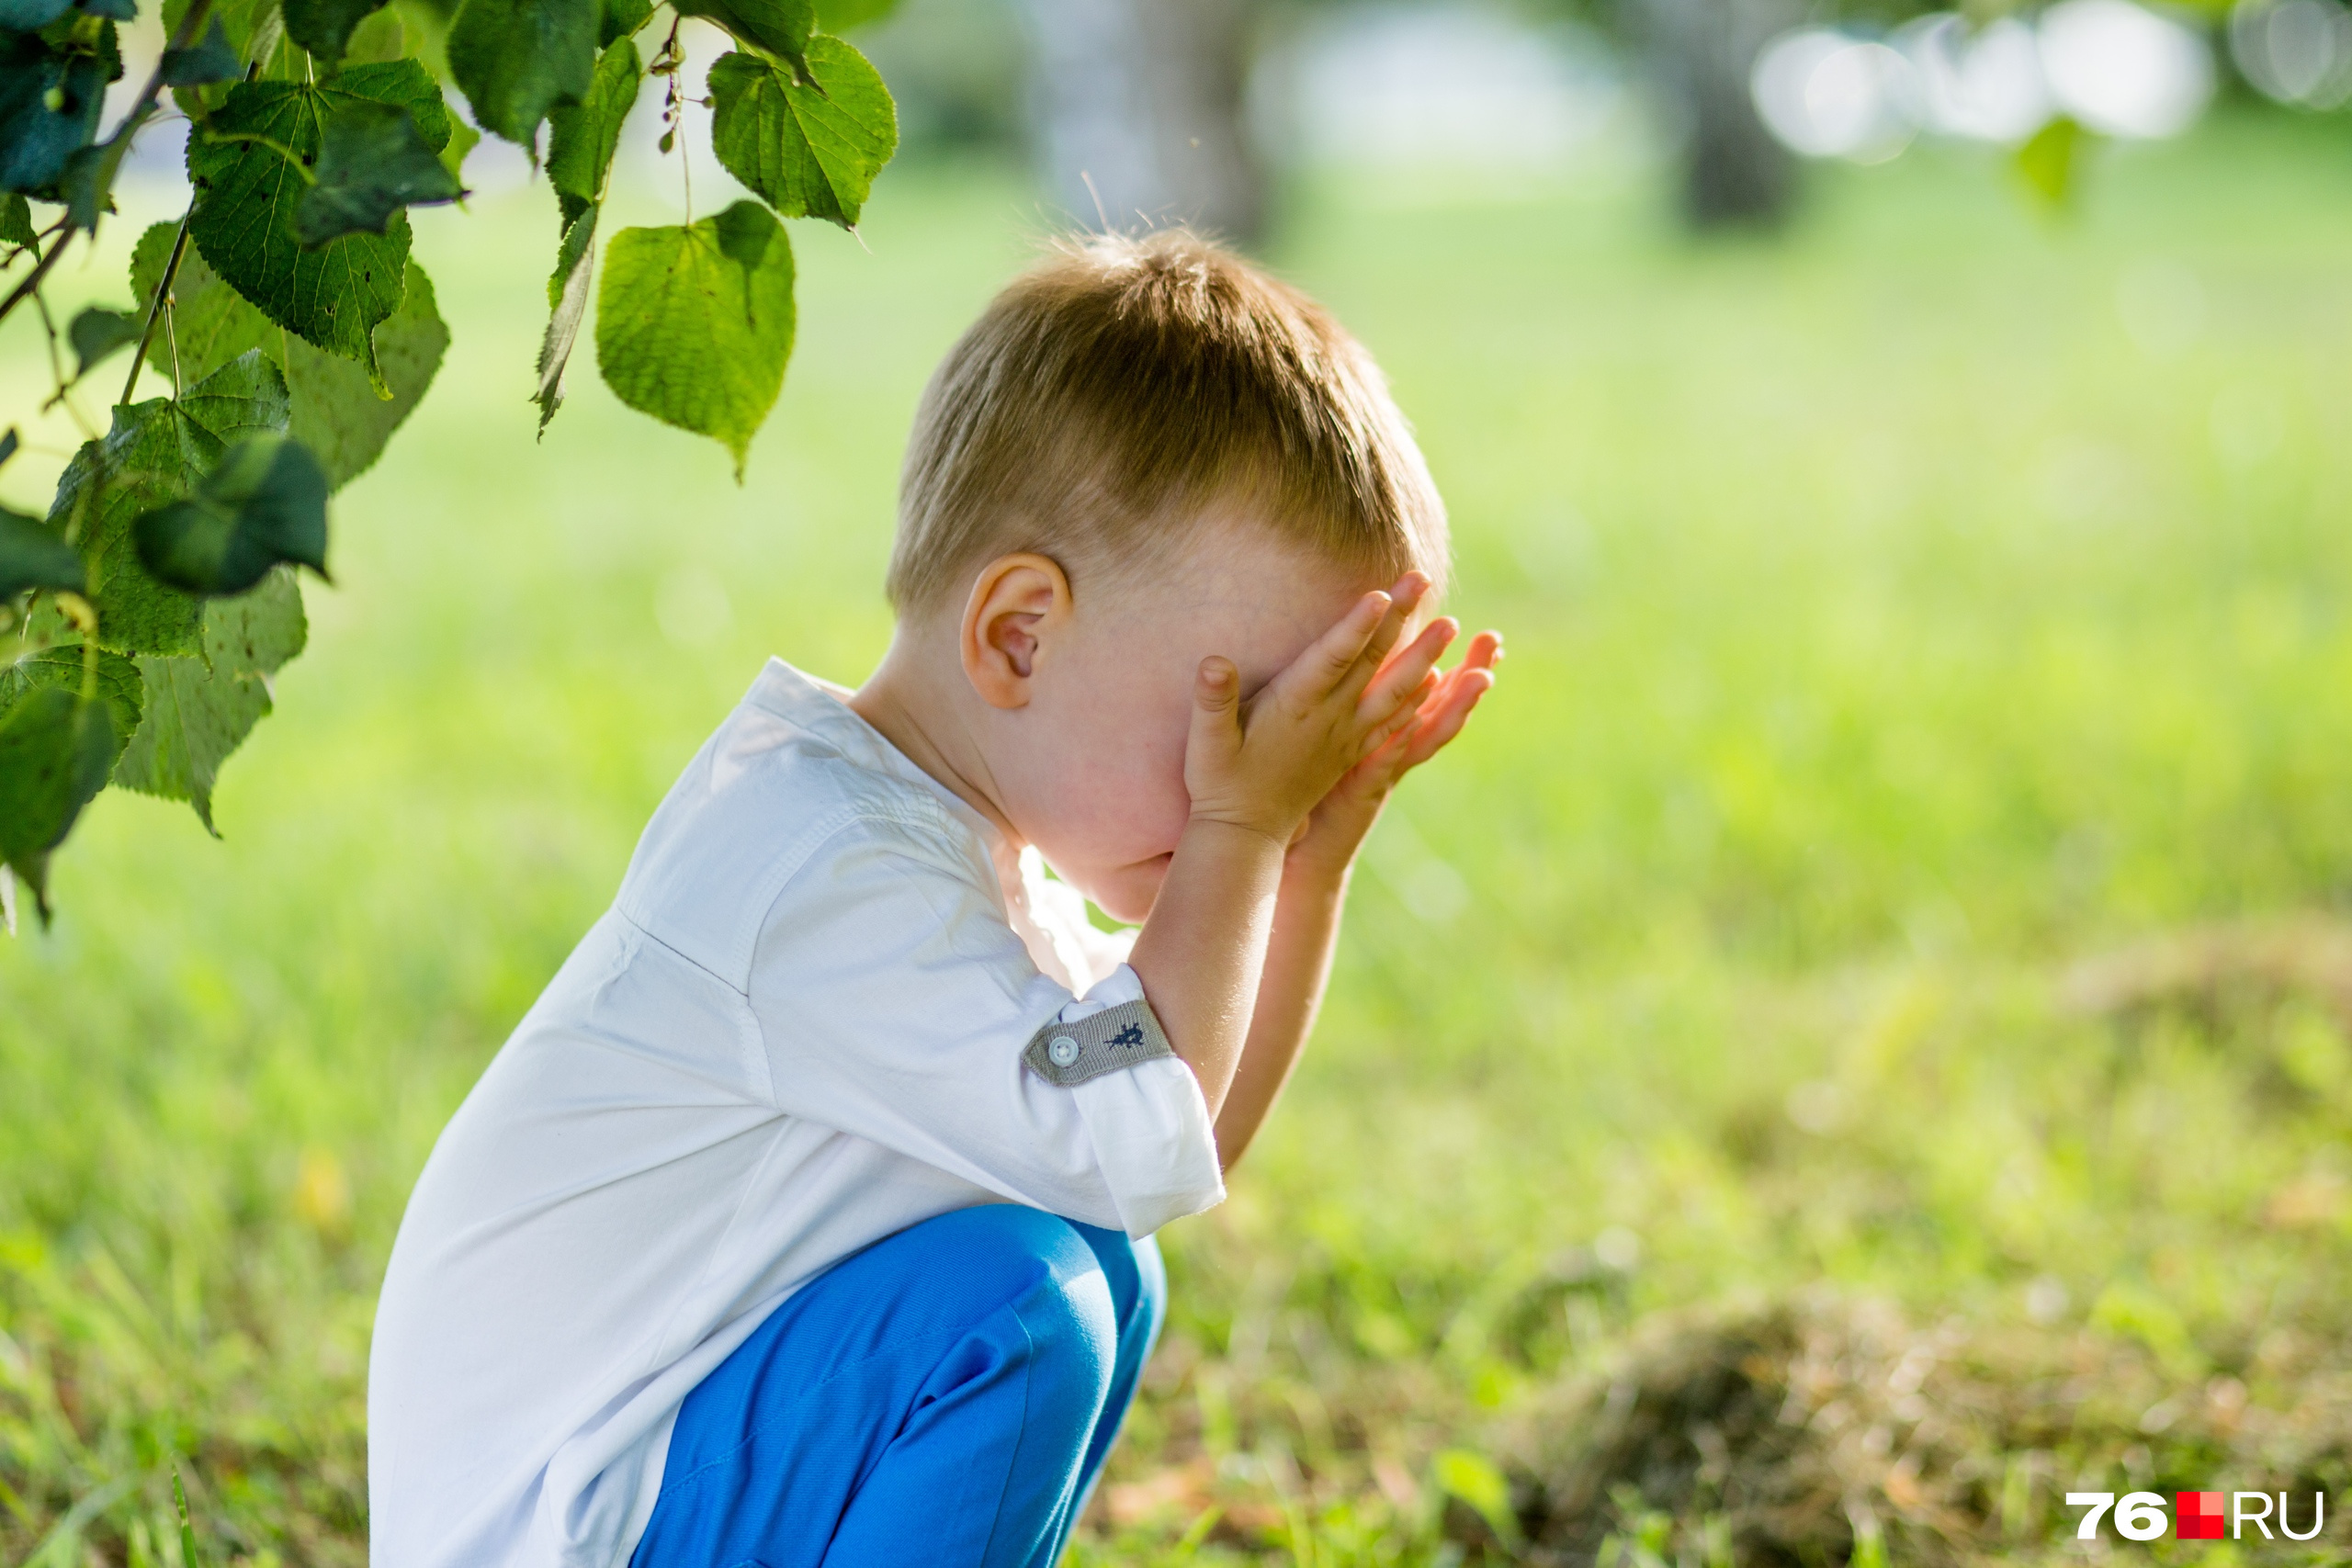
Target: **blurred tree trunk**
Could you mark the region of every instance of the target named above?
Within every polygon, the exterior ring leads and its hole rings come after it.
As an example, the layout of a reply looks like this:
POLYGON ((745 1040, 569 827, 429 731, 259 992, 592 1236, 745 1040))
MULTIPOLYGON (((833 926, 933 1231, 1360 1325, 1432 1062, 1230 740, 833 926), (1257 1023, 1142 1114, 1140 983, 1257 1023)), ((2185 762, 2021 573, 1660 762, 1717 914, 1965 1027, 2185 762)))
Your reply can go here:
POLYGON ((1252 6, 1248 0, 1021 0, 1035 42, 1030 107, 1033 146, 1051 198, 1077 223, 1121 228, 1184 221, 1245 243, 1260 233, 1265 214, 1265 175, 1248 140, 1244 113, 1252 6))
POLYGON ((1776 224, 1787 215, 1794 196, 1793 158, 1762 124, 1754 106, 1749 79, 1757 55, 1772 36, 1797 19, 1796 7, 1786 0, 1630 0, 1633 25, 1652 59, 1652 73, 1681 140, 1682 203, 1687 219, 1697 228, 1776 224))

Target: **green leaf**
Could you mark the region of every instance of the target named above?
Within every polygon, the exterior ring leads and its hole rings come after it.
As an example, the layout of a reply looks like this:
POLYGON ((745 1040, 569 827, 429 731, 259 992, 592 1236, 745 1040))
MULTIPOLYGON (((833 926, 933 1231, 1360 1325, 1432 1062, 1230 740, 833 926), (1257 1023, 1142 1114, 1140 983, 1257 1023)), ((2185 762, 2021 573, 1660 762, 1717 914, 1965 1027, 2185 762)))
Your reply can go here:
POLYGON ((40 195, 52 191, 64 174, 67 161, 74 152, 91 144, 96 134, 107 75, 106 62, 93 53, 55 50, 37 33, 0 31, 0 190, 40 195))
POLYGON ((389 6, 366 17, 356 27, 345 42, 343 63, 387 62, 407 57, 411 51, 409 46, 411 30, 398 9, 389 6))
POLYGON ((600 10, 599 47, 606 47, 637 32, 650 17, 654 0, 602 0, 600 10))
POLYGON ((2084 154, 2098 138, 2070 117, 2061 115, 2045 123, 2014 155, 2014 168, 2032 191, 2052 210, 2070 207, 2077 188, 2077 177, 2084 154))
POLYGON ((298 588, 290 573, 280 570, 247 594, 205 604, 200 657, 141 658, 138 662, 145 685, 145 714, 114 769, 114 783, 145 794, 188 801, 209 831, 214 830, 210 803, 220 767, 272 705, 267 679, 304 648, 308 631, 298 588))
POLYGON ((838 34, 881 20, 896 9, 898 0, 817 0, 817 24, 824 32, 838 34))
POLYGON ((0 716, 0 859, 32 888, 43 922, 50 919, 45 877, 49 854, 63 840, 83 807, 104 786, 119 746, 108 705, 61 685, 46 685, 30 693, 0 716))
POLYGON ((138 341, 143 330, 143 318, 93 305, 77 313, 69 327, 67 335, 77 355, 76 381, 87 375, 91 367, 117 351, 138 341))
POLYGON ((539 429, 542 434, 562 402, 564 376, 586 308, 593 268, 594 239, 601 207, 592 204, 580 213, 564 234, 555 272, 549 281, 550 315, 537 363, 539 384, 535 399, 540 409, 539 429))
POLYGON ((190 496, 144 513, 134 523, 133 535, 141 562, 160 581, 202 597, 231 596, 250 590, 274 565, 305 564, 325 576, 327 475, 315 457, 297 441, 282 434, 266 434, 244 437, 228 451, 190 496))
MULTIPOLYGON (((283 330, 221 282, 194 245, 185 252, 174 283, 173 327, 182 378, 191 386, 253 348, 266 348, 275 357, 285 336, 283 330)), ((179 227, 174 222, 160 222, 151 226, 135 244, 129 278, 141 312, 150 310, 179 227)))
POLYGON ((349 67, 328 84, 251 82, 235 85, 208 128, 190 139, 187 163, 198 195, 189 230, 197 247, 218 276, 277 322, 322 348, 360 362, 383 389, 372 343, 374 328, 399 309, 411 236, 405 214, 394 213, 381 235, 356 232, 308 250, 297 239, 293 215, 309 187, 329 116, 356 101, 394 105, 409 110, 426 146, 436 152, 447 140, 447 117, 431 76, 414 60, 349 67))
MULTIPOLYGON (((289 432, 319 458, 337 489, 374 464, 391 434, 420 401, 439 367, 451 338, 437 311, 433 284, 419 264, 409 263, 401 308, 375 330, 374 340, 384 380, 394 395, 388 400, 379 398, 366 372, 352 361, 322 352, 272 322, 220 280, 193 250, 183 260, 174 286, 174 315, 184 376, 196 380, 248 350, 259 348, 281 367, 291 400, 289 432)), ((131 285, 144 310, 153 294, 169 254, 175 226, 165 223, 152 227, 138 243, 131 267, 131 285)))
POLYGON ((379 398, 365 373, 351 362, 321 353, 298 338, 284 338, 287 378, 292 400, 290 433, 319 458, 335 490, 374 465, 395 430, 418 405, 435 375, 450 342, 450 333, 438 314, 432 283, 420 265, 410 263, 408 287, 401 310, 377 329, 375 340, 384 381, 393 393, 390 400, 379 398))
POLYGON ((452 117, 450 141, 439 155, 453 179, 461 179, 463 164, 466 157, 481 140, 481 131, 459 118, 452 117))
POLYGON ((330 70, 340 64, 354 28, 385 4, 388 0, 282 0, 282 14, 287 35, 330 70))
POLYGON ((25 33, 34 32, 48 26, 64 14, 71 7, 72 0, 0 0, 0 28, 25 33))
POLYGON ((551 114, 547 169, 550 182, 560 196, 562 229, 567 232, 584 209, 602 200, 621 128, 638 94, 643 71, 638 52, 631 41, 624 39, 614 43, 599 59, 590 91, 579 105, 557 107, 551 114))
POLYGON ((816 22, 815 0, 673 0, 673 8, 683 15, 702 17, 719 24, 741 41, 777 56, 799 69, 803 66, 816 22))
POLYGON ((103 440, 86 443, 65 468, 49 520, 52 529, 72 526, 88 574, 87 595, 98 612, 100 646, 129 654, 194 655, 201 649, 202 603, 156 580, 139 558, 132 526, 139 514, 190 494, 234 441, 246 434, 286 430, 288 412, 286 386, 276 366, 257 352, 249 352, 198 383, 177 402, 164 398, 114 408, 114 426, 103 440))
POLYGON ((447 44, 451 72, 482 130, 526 147, 532 145, 538 124, 557 104, 581 102, 591 91, 601 21, 599 0, 466 0, 452 27, 447 44))
POLYGON ((109 707, 118 753, 138 727, 142 711, 143 682, 135 661, 112 652, 87 648, 79 640, 50 646, 0 668, 0 715, 34 690, 58 686, 78 694, 91 694, 109 707))
POLYGON ((80 556, 62 535, 38 520, 0 507, 0 601, 11 600, 28 589, 81 592, 86 587, 86 573, 80 556))
POLYGON ((235 79, 243 66, 220 16, 209 17, 204 35, 197 44, 185 49, 164 51, 161 65, 163 81, 167 86, 196 87, 235 79))
POLYGON ((628 229, 616 235, 607 251, 598 298, 597 354, 603 377, 623 402, 675 426, 711 436, 729 448, 741 483, 748 446, 779 393, 794 335, 793 266, 787 236, 775 217, 753 202, 739 201, 721 213, 690 226, 628 229))
POLYGON ((393 216, 408 206, 444 204, 466 194, 421 133, 406 107, 359 100, 338 107, 326 121, 313 184, 295 206, 296 236, 304 248, 315 248, 344 235, 362 231, 384 234, 393 216))
POLYGON ((10 191, 0 195, 0 243, 29 249, 37 246, 38 237, 32 223, 29 204, 26 197, 10 191))
MULTIPOLYGON (((230 47, 236 58, 236 75, 242 76, 246 66, 256 61, 267 62, 282 52, 284 28, 280 0, 215 0, 209 16, 222 25, 230 47)), ((199 87, 175 89, 175 99, 193 118, 218 110, 226 98, 230 87, 220 84, 208 84, 199 87)), ((164 0, 162 19, 166 36, 175 36, 192 0, 164 0)))
POLYGON ((759 57, 739 51, 723 56, 710 70, 707 87, 715 104, 713 143, 721 165, 786 217, 818 217, 854 228, 876 175, 892 155, 899 139, 894 104, 877 72, 854 47, 836 39, 819 36, 807 48, 807 67, 814 85, 805 85, 759 57))

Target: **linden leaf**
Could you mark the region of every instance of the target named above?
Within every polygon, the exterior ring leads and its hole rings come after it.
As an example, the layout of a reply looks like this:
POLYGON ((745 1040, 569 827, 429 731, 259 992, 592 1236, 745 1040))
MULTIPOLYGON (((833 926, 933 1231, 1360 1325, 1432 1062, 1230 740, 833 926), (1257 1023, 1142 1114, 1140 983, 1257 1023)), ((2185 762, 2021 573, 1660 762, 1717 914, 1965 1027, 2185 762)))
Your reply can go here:
POLYGON ((61 535, 36 519, 0 507, 0 601, 10 600, 29 589, 82 592, 87 583, 82 558, 61 535))
POLYGON ((719 24, 740 40, 784 60, 801 70, 816 23, 815 0, 673 0, 673 8, 683 15, 701 17, 719 24))
MULTIPOLYGON (((191 385, 253 348, 264 348, 275 357, 284 335, 282 330, 220 281, 195 246, 185 250, 173 288, 173 330, 182 378, 191 385)), ((135 246, 130 269, 130 282, 141 312, 150 310, 176 235, 177 224, 161 221, 148 228, 135 246)))
MULTIPOLYGON (((247 65, 257 61, 270 65, 281 55, 285 34, 280 0, 212 0, 211 19, 220 24, 235 62, 230 80, 242 77, 247 65)), ((175 99, 193 119, 217 110, 225 100, 229 86, 217 83, 175 88, 175 99)), ((162 21, 166 36, 176 36, 192 0, 164 0, 162 21)))
POLYGON ((543 434, 562 401, 565 373, 586 308, 592 275, 594 237, 601 209, 592 204, 580 213, 564 234, 555 272, 549 281, 550 315, 537 363, 539 384, 535 398, 540 408, 539 430, 543 434))
POLYGON ((212 15, 199 41, 188 48, 164 51, 160 66, 163 83, 173 87, 198 87, 236 78, 243 65, 220 17, 212 15))
POLYGON ((55 50, 38 33, 0 30, 0 190, 40 195, 52 191, 64 175, 68 158, 95 141, 108 73, 105 60, 89 52, 55 50))
POLYGON ((298 442, 281 434, 266 434, 244 437, 231 448, 189 497, 141 514, 132 532, 141 560, 158 580, 187 592, 207 597, 235 595, 252 588, 274 565, 300 563, 325 575, 327 475, 315 457, 298 442))
POLYGON ((302 195, 295 209, 296 236, 304 248, 315 248, 345 234, 362 231, 384 234, 393 216, 408 206, 445 204, 466 194, 419 130, 410 111, 402 106, 358 100, 337 107, 324 125, 314 185, 302 195))
POLYGON ((896 9, 897 0, 817 0, 817 23, 826 33, 838 34, 881 20, 896 9))
POLYGON ((51 916, 45 891, 49 853, 62 841, 83 807, 104 786, 119 745, 109 705, 61 684, 45 684, 32 691, 0 714, 0 860, 31 888, 44 923, 51 916))
MULTIPOLYGON (((185 254, 174 283, 174 316, 184 376, 195 380, 252 348, 259 348, 280 365, 291 400, 288 433, 317 456, 336 489, 369 468, 427 389, 450 343, 429 277, 418 263, 408 263, 406 288, 400 310, 375 330, 374 342, 385 382, 394 393, 390 401, 378 397, 365 370, 348 359, 323 353, 269 321, 219 279, 200 255, 185 254)), ((175 227, 167 223, 152 227, 138 243, 131 266, 131 288, 146 308, 168 259, 175 227)))
POLYGON ((12 192, 0 194, 0 243, 28 249, 38 246, 38 237, 32 224, 29 204, 23 195, 12 192))
POLYGON ((137 728, 143 709, 143 682, 134 660, 74 641, 51 645, 0 668, 0 715, 34 690, 58 685, 81 694, 85 689, 110 709, 118 753, 137 728))
POLYGON ((308 631, 298 586, 289 572, 279 570, 245 595, 205 604, 200 657, 141 658, 138 662, 145 685, 145 714, 114 769, 114 783, 142 793, 189 802, 208 830, 214 832, 210 801, 220 766, 273 704, 266 679, 302 650, 308 631))
POLYGON ((352 34, 360 23, 385 5, 388 0, 283 0, 282 14, 287 35, 330 70, 341 62, 352 34))
POLYGON ((762 58, 740 51, 721 57, 708 73, 708 90, 714 101, 713 145, 722 165, 786 217, 820 217, 854 228, 875 176, 894 152, 899 136, 894 104, 878 73, 852 45, 821 35, 809 42, 806 62, 813 84, 804 84, 762 58))
POLYGON ((598 46, 606 47, 637 32, 650 17, 654 0, 601 0, 598 46))
POLYGON ((533 144, 537 126, 558 104, 582 102, 592 89, 601 20, 599 0, 466 0, 451 28, 447 44, 451 73, 470 105, 476 122, 485 130, 526 147, 533 144))
POLYGON ((345 43, 343 63, 387 62, 407 57, 411 52, 411 31, 398 9, 388 6, 367 17, 353 30, 345 43))
POLYGON ((740 484, 749 444, 779 394, 794 336, 793 265, 788 239, 775 218, 756 203, 740 200, 718 215, 689 226, 625 229, 611 241, 598 293, 597 353, 601 374, 623 402, 668 423, 718 439, 732 453, 740 484))
POLYGON ((50 25, 70 8, 73 0, 0 0, 0 28, 17 32, 34 32, 50 25))
POLYGON ((138 341, 143 330, 143 318, 93 305, 77 313, 68 328, 67 336, 75 352, 77 362, 74 378, 78 381, 97 363, 121 348, 138 341))
POLYGON ((551 114, 547 171, 560 199, 562 229, 567 234, 586 207, 602 200, 622 126, 637 96, 643 73, 635 44, 624 38, 606 49, 598 61, 590 90, 580 104, 557 107, 551 114))
POLYGON ((395 105, 408 110, 426 147, 436 152, 448 141, 448 119, 433 79, 416 61, 352 66, 326 84, 260 81, 237 84, 206 129, 189 139, 187 164, 198 196, 189 228, 196 247, 216 274, 275 321, 322 348, 366 366, 380 394, 386 393, 372 344, 373 330, 400 308, 410 235, 405 213, 392 213, 382 234, 354 233, 306 250, 297 238, 293 215, 311 185, 329 116, 355 101, 395 105))
POLYGON ((451 139, 440 154, 441 160, 453 177, 461 179, 465 158, 481 140, 481 132, 459 116, 451 118, 451 139))
POLYGON ((86 593, 98 612, 100 646, 123 653, 192 655, 201 650, 202 602, 158 581, 140 560, 132 528, 138 515, 193 492, 234 441, 246 434, 286 430, 289 412, 285 384, 275 364, 251 350, 190 389, 177 402, 164 398, 115 408, 113 427, 104 439, 85 444, 62 475, 49 525, 61 530, 72 523, 89 581, 86 593))
POLYGON ((377 329, 375 342, 383 380, 394 395, 389 400, 379 397, 365 372, 349 361, 322 353, 290 334, 284 336, 285 372, 291 397, 290 434, 312 452, 325 468, 332 488, 339 489, 377 462, 394 431, 417 406, 435 375, 450 342, 450 332, 438 315, 433 285, 422 267, 412 261, 408 269, 407 289, 400 310, 377 329))

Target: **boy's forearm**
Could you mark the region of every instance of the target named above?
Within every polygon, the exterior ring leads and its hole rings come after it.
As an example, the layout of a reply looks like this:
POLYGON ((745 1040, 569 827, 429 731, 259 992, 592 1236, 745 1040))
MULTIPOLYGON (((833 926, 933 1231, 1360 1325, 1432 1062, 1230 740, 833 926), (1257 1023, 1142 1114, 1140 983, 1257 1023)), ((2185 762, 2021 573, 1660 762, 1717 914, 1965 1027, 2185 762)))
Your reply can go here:
POLYGON ((1222 1167, 1229 1170, 1241 1157, 1278 1098, 1312 1029, 1330 974, 1347 886, 1348 870, 1344 865, 1337 869, 1291 867, 1283 877, 1255 1004, 1238 1066, 1214 1128, 1222 1167))
POLYGON ((1185 830, 1129 959, 1174 1050, 1194 1072, 1212 1118, 1220 1117, 1250 1037, 1282 878, 1285 845, 1267 834, 1221 822, 1195 819, 1185 830))

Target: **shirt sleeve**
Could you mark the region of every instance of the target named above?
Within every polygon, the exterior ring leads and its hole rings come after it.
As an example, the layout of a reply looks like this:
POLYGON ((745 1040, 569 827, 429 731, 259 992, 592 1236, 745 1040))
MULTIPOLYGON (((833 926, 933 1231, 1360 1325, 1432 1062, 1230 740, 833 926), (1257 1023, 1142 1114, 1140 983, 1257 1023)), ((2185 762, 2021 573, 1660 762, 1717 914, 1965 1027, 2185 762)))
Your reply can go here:
POLYGON ((795 874, 766 915, 754 953, 748 989, 779 1111, 872 1141, 1032 1207, 1139 1237, 1224 1198, 1212 1125, 1195 1077, 1182 1061, 1164 1056, 1062 1088, 1026 1068, 1022 1054, 1039 1028, 1143 998, 1139 979, 1122 964, 1080 998, 1040 972, 972 869, 884 824, 857 821, 832 835, 795 874))

